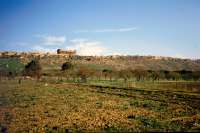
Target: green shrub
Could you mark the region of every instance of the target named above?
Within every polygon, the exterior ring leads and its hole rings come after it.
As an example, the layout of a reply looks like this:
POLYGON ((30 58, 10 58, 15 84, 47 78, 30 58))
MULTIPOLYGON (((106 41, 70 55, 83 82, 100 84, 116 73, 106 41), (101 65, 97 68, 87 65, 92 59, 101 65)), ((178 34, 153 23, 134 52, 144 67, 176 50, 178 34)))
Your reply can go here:
POLYGON ((41 77, 42 73, 41 74, 42 68, 40 64, 39 60, 32 60, 32 61, 28 63, 25 67, 23 74, 23 75, 27 76, 36 77, 38 79, 41 77))
POLYGON ((159 112, 166 112, 167 110, 167 104, 151 100, 145 100, 141 101, 137 100, 134 100, 130 101, 130 106, 138 107, 142 107, 145 108, 159 112))
POLYGON ((158 129, 162 128, 162 127, 161 123, 154 119, 155 118, 150 118, 143 116, 136 116, 135 119, 141 122, 145 128, 149 128, 158 129))

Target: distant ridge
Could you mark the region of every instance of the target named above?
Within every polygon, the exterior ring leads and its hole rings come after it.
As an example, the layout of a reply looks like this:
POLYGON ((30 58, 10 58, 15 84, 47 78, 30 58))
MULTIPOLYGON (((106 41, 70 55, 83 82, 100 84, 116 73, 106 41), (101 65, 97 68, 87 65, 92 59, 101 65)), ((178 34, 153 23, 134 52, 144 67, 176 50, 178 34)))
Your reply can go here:
POLYGON ((34 58, 39 57, 40 58, 43 65, 47 65, 51 64, 57 66, 59 66, 64 62, 70 58, 74 63, 79 64, 100 65, 104 65, 115 68, 116 69, 123 69, 128 68, 135 69, 156 70, 168 70, 172 71, 181 70, 200 71, 200 59, 184 59, 171 57, 157 56, 149 56, 129 55, 124 56, 120 55, 99 56, 83 56, 75 55, 72 57, 67 56, 69 55, 61 55, 54 53, 31 52, 30 52, 0 52, 0 58, 11 58, 13 57, 20 58, 23 63, 27 63, 30 60, 34 58))

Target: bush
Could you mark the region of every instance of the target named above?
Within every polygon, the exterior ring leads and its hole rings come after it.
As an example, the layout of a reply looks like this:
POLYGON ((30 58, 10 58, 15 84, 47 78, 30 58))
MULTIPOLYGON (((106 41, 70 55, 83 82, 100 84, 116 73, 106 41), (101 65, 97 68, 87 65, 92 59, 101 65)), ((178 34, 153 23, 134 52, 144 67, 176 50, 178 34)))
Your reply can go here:
POLYGON ((73 68, 73 66, 71 62, 66 62, 62 65, 61 70, 64 71, 68 70, 72 68, 73 68))
POLYGON ((24 72, 23 70, 23 75, 26 76, 36 77, 37 79, 41 79, 40 78, 42 74, 41 73, 42 68, 40 64, 39 60, 32 60, 32 61, 28 63, 25 67, 24 72))

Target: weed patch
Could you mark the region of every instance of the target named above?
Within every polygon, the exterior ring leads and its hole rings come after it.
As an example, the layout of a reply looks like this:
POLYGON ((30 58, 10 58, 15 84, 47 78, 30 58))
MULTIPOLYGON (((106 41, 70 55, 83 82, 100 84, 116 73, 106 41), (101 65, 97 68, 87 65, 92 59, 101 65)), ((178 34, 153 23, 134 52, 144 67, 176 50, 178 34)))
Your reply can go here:
POLYGON ((50 92, 52 94, 65 94, 69 91, 67 89, 63 89, 53 88, 48 88, 48 92, 50 92))
POLYGON ((98 108, 102 108, 103 104, 103 102, 102 101, 98 101, 97 103, 96 101, 96 107, 98 108))
POLYGON ((159 112, 166 112, 167 110, 167 104, 151 100, 140 100, 134 99, 136 100, 131 100, 130 102, 130 106, 136 107, 140 107, 145 108, 159 112))
POLYGON ((147 128, 160 129, 162 127, 161 123, 154 119, 155 118, 150 118, 143 116, 134 116, 136 117, 132 116, 134 119, 142 123, 143 125, 143 127, 147 128))

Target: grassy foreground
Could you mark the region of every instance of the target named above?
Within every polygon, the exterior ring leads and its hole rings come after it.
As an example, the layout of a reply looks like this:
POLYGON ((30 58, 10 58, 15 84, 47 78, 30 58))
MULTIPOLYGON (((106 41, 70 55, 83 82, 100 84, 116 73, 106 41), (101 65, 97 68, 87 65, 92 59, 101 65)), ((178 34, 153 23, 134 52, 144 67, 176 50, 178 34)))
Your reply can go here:
POLYGON ((79 131, 88 132, 127 132, 150 131, 160 131, 164 132, 171 131, 200 131, 200 95, 199 91, 178 91, 172 87, 172 89, 156 90, 152 90, 144 86, 140 88, 120 88, 105 86, 68 83, 59 83, 37 82, 33 80, 24 80, 19 85, 17 80, 4 80, 0 82, 0 132, 74 132, 79 131))

